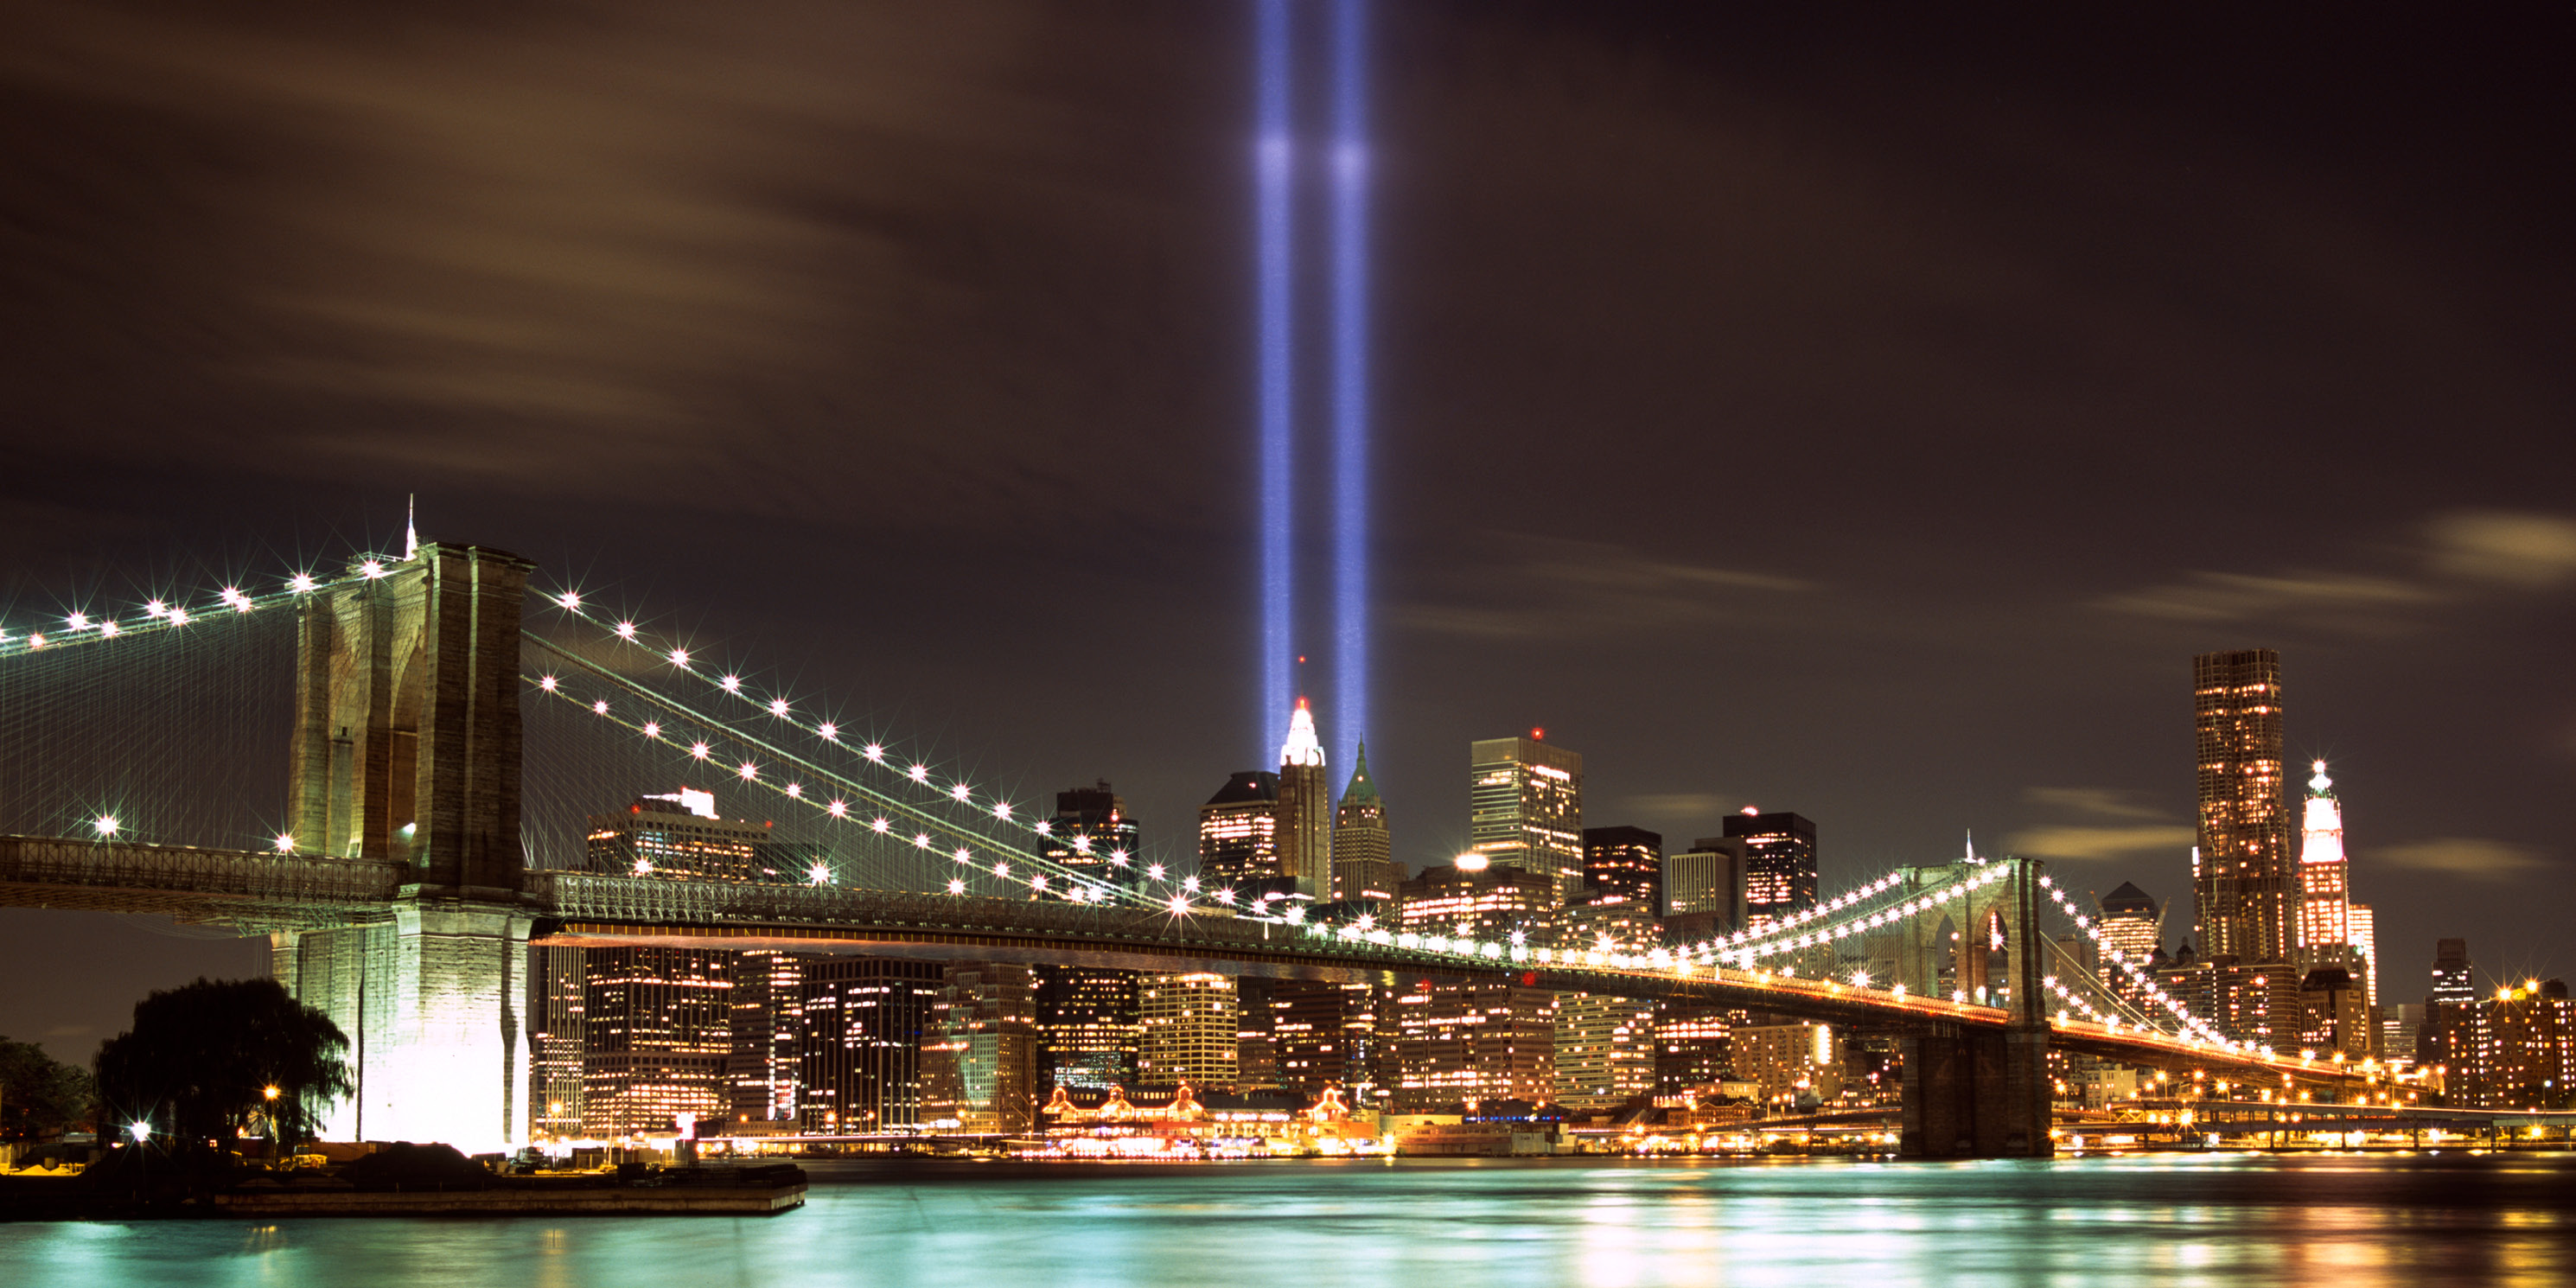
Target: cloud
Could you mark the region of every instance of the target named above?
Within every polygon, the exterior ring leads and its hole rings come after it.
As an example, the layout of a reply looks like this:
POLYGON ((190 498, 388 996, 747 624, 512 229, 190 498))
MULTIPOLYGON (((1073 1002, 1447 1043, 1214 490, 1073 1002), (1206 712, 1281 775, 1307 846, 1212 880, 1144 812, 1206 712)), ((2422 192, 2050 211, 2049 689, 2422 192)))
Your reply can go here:
POLYGON ((2373 848, 2362 853, 2365 859, 2393 866, 2488 881, 2504 881, 2548 864, 2544 856, 2531 847, 2483 838, 2438 838, 2373 848))
POLYGON ((2197 840, 2194 827, 2180 824, 2140 824, 2123 826, 2047 825, 2016 832, 2008 840, 2006 850, 2015 855, 2068 860, 2109 860, 2156 852, 2171 852, 2188 848, 2197 840))
POLYGON ((2024 792, 2024 800, 2044 808, 2092 817, 2165 821, 2171 817, 2167 811, 2137 803, 2132 799, 2137 793, 2121 789, 2089 787, 2031 787, 2024 792))
POLYGON ((2439 572, 2516 587, 2547 588, 2576 576, 2576 520, 2553 515, 2488 511, 2458 513, 2436 517, 2425 526, 2430 545, 2429 562, 2439 572))
POLYGON ((2399 548, 2399 557, 2418 570, 2403 573, 2308 571, 2261 575, 2201 570, 2186 574, 2177 582, 2104 597, 2096 606, 2113 612, 2186 623, 2288 623, 2382 635, 2423 623, 2423 609, 2481 592, 2547 590, 2576 578, 2576 521, 2559 515, 2470 510, 2438 515, 2424 522, 2420 535, 2399 548))
POLYGON ((2353 622, 2379 618, 2385 611, 2431 603, 2440 598, 2435 592, 2402 580, 2367 575, 2330 573, 2278 576, 2262 576, 2202 571, 2189 574, 2183 582, 2109 597, 2099 602, 2110 611, 2188 622, 2226 622, 2327 617, 2353 622))
POLYGON ((1398 610, 1399 621, 1418 631, 1490 638, 1568 638, 1667 626, 1747 620, 1771 607, 1766 601, 1817 589, 1817 583, 1778 574, 1654 559, 1613 544, 1490 533, 1492 540, 1520 549, 1518 557, 1457 574, 1440 602, 1415 602, 1398 610))
POLYGON ((2025 828, 2007 838, 2007 852, 2036 857, 2075 860, 2102 860, 2186 849, 2197 840, 2195 827, 2176 821, 2172 812, 2139 801, 2139 793, 2122 789, 2095 787, 2041 787, 2025 789, 2024 801, 2063 820, 2025 828))
POLYGON ((1668 822, 1681 822, 1718 819, 1735 808, 1731 797, 1710 793, 1649 793, 1626 796, 1622 802, 1628 812, 1639 816, 1651 816, 1668 822))

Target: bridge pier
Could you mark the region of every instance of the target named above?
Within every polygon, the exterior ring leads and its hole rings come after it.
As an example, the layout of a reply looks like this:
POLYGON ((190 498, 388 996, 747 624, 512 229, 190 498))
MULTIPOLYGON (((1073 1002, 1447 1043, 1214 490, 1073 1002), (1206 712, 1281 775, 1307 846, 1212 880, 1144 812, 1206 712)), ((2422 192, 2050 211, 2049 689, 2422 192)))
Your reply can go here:
POLYGON ((2047 1068, 2048 1032, 2020 1026, 1998 1030, 1946 1025, 1902 1039, 1903 1064, 1899 1156, 1911 1158, 1990 1157, 2045 1157, 2053 1155, 2050 1082, 2047 1068))

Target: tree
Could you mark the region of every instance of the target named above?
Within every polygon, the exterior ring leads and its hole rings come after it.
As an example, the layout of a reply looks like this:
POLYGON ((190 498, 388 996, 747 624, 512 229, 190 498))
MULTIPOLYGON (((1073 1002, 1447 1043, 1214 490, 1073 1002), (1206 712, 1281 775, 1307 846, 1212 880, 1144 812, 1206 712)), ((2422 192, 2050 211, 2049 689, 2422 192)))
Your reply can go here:
POLYGON ((0 1037, 0 1138, 22 1139, 55 1134, 90 1121, 96 1098, 94 1084, 88 1072, 52 1059, 41 1047, 0 1037))
POLYGON ((234 1137, 256 1113, 268 1115, 272 1138, 282 1145, 310 1137, 317 1117, 332 1100, 353 1094, 345 1035, 322 1012, 298 1003, 273 979, 217 981, 202 978, 181 988, 154 992, 135 1007, 133 1028, 102 1044, 95 1062, 98 1091, 113 1114, 111 1122, 148 1121, 178 1148, 191 1150, 234 1137))

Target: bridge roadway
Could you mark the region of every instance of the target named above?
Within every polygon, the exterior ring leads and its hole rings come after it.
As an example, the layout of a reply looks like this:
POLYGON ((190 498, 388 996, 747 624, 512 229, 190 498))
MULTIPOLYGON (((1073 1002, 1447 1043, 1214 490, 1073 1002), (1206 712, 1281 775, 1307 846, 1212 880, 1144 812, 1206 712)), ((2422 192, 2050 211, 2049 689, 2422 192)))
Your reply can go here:
MULTIPOLYGON (((1507 980, 1542 989, 1636 997, 1687 997, 1726 1007, 1904 1032, 2001 1030, 2013 1022, 2007 1009, 1767 971, 1714 967, 1672 957, 1559 954, 1494 942, 1443 952, 1385 930, 1354 936, 1331 927, 1238 917, 1206 906, 1183 916, 1166 910, 806 885, 758 885, 532 869, 513 909, 533 921, 530 943, 560 946, 658 945, 1078 964, 1126 969, 1377 982, 1507 980)), ((231 925, 249 934, 385 920, 415 874, 407 863, 66 838, 0 836, 0 906, 163 914, 187 922, 231 925)), ((2157 1033, 2085 1022, 2052 1021, 2051 1046, 2133 1064, 2227 1070, 2320 1085, 2342 1080, 2333 1068, 2295 1059, 2234 1054, 2157 1033)))

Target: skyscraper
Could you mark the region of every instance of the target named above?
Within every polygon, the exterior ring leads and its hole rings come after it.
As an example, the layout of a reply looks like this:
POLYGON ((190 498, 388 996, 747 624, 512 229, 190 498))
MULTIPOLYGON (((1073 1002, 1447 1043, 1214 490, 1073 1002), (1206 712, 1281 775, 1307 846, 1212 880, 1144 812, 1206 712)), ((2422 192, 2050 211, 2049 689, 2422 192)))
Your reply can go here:
POLYGON ((1276 832, 1280 876, 1294 882, 1294 892, 1312 897, 1329 897, 1332 876, 1331 861, 1333 802, 1317 731, 1306 700, 1300 698, 1292 715, 1289 735, 1281 747, 1276 832))
POLYGON ((2417 1062, 2426 1065, 2460 1066, 2472 1053, 2464 1044, 2469 1034, 2470 1012, 2478 1001, 2474 980, 2474 970, 2463 938, 2438 939, 2437 954, 2431 970, 2432 987, 2425 1004, 2417 1039, 2417 1062))
POLYGON ((2305 804, 2299 864, 2299 901, 2295 945, 2304 949, 2328 949, 2350 945, 2348 874, 2340 808, 2323 760, 2315 761, 2305 804))
POLYGON ((732 1117, 736 1121, 797 1121, 803 1065, 802 974, 808 959, 785 952, 747 951, 735 955, 731 1010, 732 1049, 728 1064, 732 1117))
MULTIPOLYGON (((672 1128, 678 1116, 707 1119, 755 1116, 746 1082, 760 1085, 758 1118, 781 1118, 794 1113, 796 1067, 786 1044, 798 1030, 799 992, 792 982, 777 988, 773 973, 786 968, 772 959, 755 968, 760 1014, 737 1011, 738 953, 721 949, 654 946, 580 949, 581 1129, 594 1137, 672 1128)), ((828 876, 828 856, 823 847, 776 838, 767 824, 722 818, 712 793, 683 787, 674 793, 638 796, 623 814, 591 815, 584 860, 590 870, 617 875, 761 884, 805 882, 818 867, 828 876)), ((561 1047, 571 1029, 547 1016, 549 1045, 561 1047)), ((569 1052, 549 1053, 550 1080, 558 1083, 569 1052)), ((549 968, 571 966, 548 953, 549 968)), ((568 990, 549 988, 550 999, 568 990)))
POLYGON ((1336 810, 1332 841, 1333 879, 1330 897, 1333 901, 1368 899, 1387 900, 1396 897, 1403 878, 1402 869, 1392 861, 1391 838, 1384 802, 1368 769, 1365 742, 1358 744, 1353 772, 1336 810))
POLYGON ((1396 1112, 1429 1112, 1464 1102, 1505 1099, 1545 1102, 1555 1098, 1556 994, 1522 986, 1507 978, 1441 984, 1419 981, 1396 996, 1398 1075, 1393 1104, 1396 1112))
POLYGON ((1234 774, 1199 810, 1199 858, 1201 883, 1212 888, 1241 887, 1281 876, 1277 846, 1279 775, 1268 771, 1245 771, 1234 774))
POLYGON ((1027 965, 993 962, 955 962, 945 965, 942 985, 932 1005, 932 1022, 922 1049, 923 1118, 927 1121, 954 1121, 962 1131, 980 1133, 1027 1131, 1035 1122, 1034 1074, 1037 1036, 1032 978, 1027 965))
POLYGON ((1705 837, 1695 840, 1689 849, 1671 855, 1666 863, 1665 916, 1677 932, 1697 941, 1744 928, 1747 846, 1741 838, 1705 837))
POLYGON ((1584 884, 1596 892, 1595 897, 1615 895, 1625 902, 1646 908, 1648 917, 1660 917, 1663 909, 1664 860, 1662 835, 1633 826, 1592 827, 1583 829, 1584 884))
POLYGON ((1284 1091, 1312 1100, 1328 1086, 1338 1086, 1348 1091, 1347 1104, 1382 1108, 1393 1075, 1395 1027, 1391 1015, 1393 993, 1387 986, 1372 982, 1275 980, 1270 991, 1271 1033, 1275 1047, 1279 1083, 1284 1091))
POLYGON ((1142 853, 1140 825, 1104 779, 1092 788, 1073 788, 1057 794, 1056 814, 1048 820, 1040 842, 1042 856, 1056 863, 1076 869, 1096 879, 1127 885, 1143 881, 1143 864, 1135 858, 1142 853))
POLYGON ((1794 913, 1814 907, 1818 903, 1819 859, 1815 823, 1793 812, 1762 813, 1748 806, 1743 812, 1726 817, 1721 828, 1724 836, 1741 840, 1746 848, 1743 903, 1747 929, 1761 930, 1794 913))
POLYGON ((945 973, 941 963, 903 959, 835 956, 802 959, 799 1123, 806 1132, 857 1133, 920 1125, 923 1120, 923 1050, 932 1040, 931 1026, 945 973))
POLYGON ((2195 856, 2195 906, 2205 957, 2255 963, 2288 962, 2294 930, 2283 769, 2283 704, 2278 653, 2271 649, 2253 649, 2197 655, 2194 660, 2195 723, 2198 771, 2198 846, 2195 856))
POLYGON ((1582 877, 1582 755, 1542 742, 1543 730, 1533 729, 1529 736, 1475 741, 1471 747, 1471 795, 1470 848, 1496 866, 1510 865, 1543 876, 1553 884, 1557 903, 1568 902, 1582 877))
POLYGON ((1072 965, 1035 965, 1037 1022, 1040 1039, 1039 1089, 1044 1092, 1056 1086, 1102 1089, 1134 1082, 1139 1049, 1138 974, 1132 971, 1072 965))
POLYGON ((1142 976, 1139 983, 1139 1049, 1137 1082, 1167 1091, 1185 1080, 1201 1091, 1230 1091, 1236 1086, 1241 1025, 1235 980, 1223 975, 1200 972, 1142 976))
MULTIPOLYGON (((2145 971, 2162 948, 2161 913, 2157 902, 2133 884, 2125 882, 2098 901, 2100 939, 2104 951, 2145 971)), ((2115 993, 2143 1008, 2147 1003, 2145 981, 2116 966, 2109 966, 2099 972, 2115 993)))
POLYGON ((1463 855, 1455 864, 1430 867, 1402 884, 1400 915, 1402 928, 1419 933, 1457 936, 1499 942, 1514 931, 1551 924, 1559 907, 1556 884, 1550 877, 1518 868, 1486 863, 1480 855, 1463 855))

